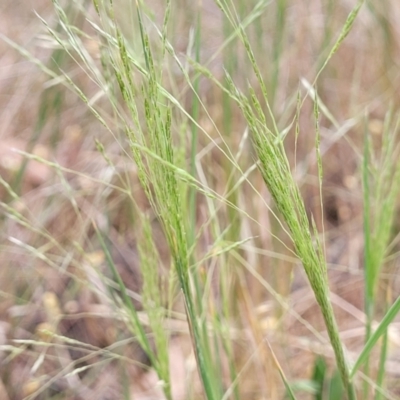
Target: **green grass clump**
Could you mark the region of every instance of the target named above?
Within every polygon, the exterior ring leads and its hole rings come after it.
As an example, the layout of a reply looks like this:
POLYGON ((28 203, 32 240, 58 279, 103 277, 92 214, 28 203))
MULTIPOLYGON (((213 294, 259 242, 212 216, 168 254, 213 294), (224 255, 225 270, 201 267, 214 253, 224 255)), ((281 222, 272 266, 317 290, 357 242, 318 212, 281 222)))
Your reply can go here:
MULTIPOLYGON (((384 280, 397 256, 398 237, 394 231, 400 183, 398 132, 400 119, 394 110, 387 113, 379 134, 369 132, 372 116, 365 117, 366 100, 358 100, 362 77, 356 59, 349 79, 337 59, 353 56, 352 32, 356 38, 365 12, 377 17, 377 9, 358 0, 350 11, 330 1, 322 1, 323 20, 305 18, 303 30, 292 21, 301 8, 290 0, 268 1, 216 0, 212 3, 149 2, 77 1, 66 5, 60 0, 53 0, 53 23, 40 16, 50 49, 49 62, 1 34, 8 45, 44 73, 55 97, 42 96, 38 106, 38 117, 18 167, 1 180, 5 251, 23 259, 36 282, 16 283, 15 291, 5 296, 20 304, 9 312, 18 319, 31 304, 38 308, 37 322, 29 322, 6 347, 6 364, 20 368, 19 354, 27 355, 26 374, 32 384, 10 393, 15 397, 60 399, 58 391, 72 397, 112 375, 111 385, 119 384, 113 393, 135 399, 130 379, 144 385, 151 369, 155 395, 169 400, 206 398, 210 400, 277 398, 349 399, 394 398, 386 370, 390 341, 389 329, 400 309, 400 298, 394 299, 395 286, 384 280), (351 223, 363 220, 364 254, 364 314, 346 299, 342 301, 358 318, 341 317, 330 298, 329 265, 334 273, 341 261, 331 255, 335 237, 346 239, 344 226, 350 225, 339 202, 351 191, 355 205, 351 223), (76 110, 79 121, 88 121, 79 143, 65 150, 61 132, 54 128, 63 118, 63 102, 76 110), (32 162, 42 165, 52 177, 38 188, 24 189, 32 162), (330 187, 338 174, 342 183, 361 169, 363 197, 349 183, 348 191, 330 187), (349 321, 365 331, 365 340, 349 344, 341 334, 349 321), (175 377, 179 359, 173 343, 186 343, 191 343, 183 376, 175 377), (94 341, 98 305, 111 321, 102 340, 94 341), (328 82, 338 76, 334 84, 353 82, 352 95, 335 94, 328 82), (351 150, 354 161, 349 174, 347 165, 337 165, 343 150, 351 150), (44 298, 54 298, 58 317, 50 321, 44 298), (325 213, 325 198, 330 193, 339 203, 335 212, 325 213), (50 144, 50 157, 34 151, 36 144, 45 141, 46 134, 50 144), (134 342, 150 366, 130 353, 134 342), (301 306, 291 301, 299 289, 305 299, 301 306), (76 153, 75 164, 68 165, 63 152, 76 153), (305 34, 304 55, 294 43, 305 34), (121 263, 121 246, 131 250, 121 263), (318 311, 303 308, 305 300, 314 305, 318 311), (379 362, 373 364, 371 355, 379 351, 379 362), (299 283, 303 270, 309 284, 299 283), (85 107, 71 106, 77 97, 85 107), (56 228, 62 219, 68 219, 61 230, 56 228), (83 320, 80 330, 71 320, 83 320), (209 21, 217 15, 218 25, 209 21), (307 91, 298 90, 301 81, 307 91), (281 294, 280 283, 288 290, 281 294)), ((385 28, 389 15, 376 19, 387 38, 391 31, 385 28)), ((8 388, 16 377, 0 375, 8 388)))

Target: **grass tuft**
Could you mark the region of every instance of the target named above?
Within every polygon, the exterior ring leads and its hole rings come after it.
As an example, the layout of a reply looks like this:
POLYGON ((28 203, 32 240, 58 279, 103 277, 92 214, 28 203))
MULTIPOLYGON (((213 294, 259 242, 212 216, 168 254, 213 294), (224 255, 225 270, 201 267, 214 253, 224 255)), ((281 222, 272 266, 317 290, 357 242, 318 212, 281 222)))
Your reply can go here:
POLYGON ((19 9, 18 16, 28 24, 16 23, 12 0, 4 0, 5 31, 0 34, 2 81, 0 171, 1 242, 0 307, 1 399, 103 398, 188 400, 293 399, 396 399, 395 371, 399 364, 396 320, 400 310, 397 278, 399 247, 398 201, 400 186, 398 88, 399 76, 395 64, 397 3, 375 6, 362 0, 349 4, 330 0, 318 2, 221 0, 192 2, 176 1, 57 0, 41 5, 30 17, 19 9))

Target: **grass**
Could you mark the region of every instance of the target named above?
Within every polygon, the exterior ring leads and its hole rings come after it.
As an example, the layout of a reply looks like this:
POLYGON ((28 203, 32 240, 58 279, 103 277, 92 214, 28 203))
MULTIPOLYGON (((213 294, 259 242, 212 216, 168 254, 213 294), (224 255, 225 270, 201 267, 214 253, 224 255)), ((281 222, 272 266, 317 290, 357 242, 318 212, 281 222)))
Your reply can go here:
POLYGON ((210 399, 389 399, 400 398, 395 369, 399 366, 397 318, 400 307, 396 277, 398 260, 398 226, 397 203, 400 185, 398 92, 393 88, 398 80, 392 48, 396 38, 391 26, 400 7, 386 4, 380 11, 363 0, 349 5, 327 1, 309 3, 217 0, 194 3, 172 2, 54 2, 31 17, 43 44, 37 48, 7 32, 0 34, 10 56, 36 68, 30 84, 39 88, 39 95, 28 100, 38 114, 15 123, 31 127, 2 136, 23 142, 22 148, 5 154, 12 161, 1 163, 2 253, 1 294, 4 300, 1 350, 4 372, 0 374, 0 394, 10 399, 51 399, 107 396, 111 398, 210 399), (32 178, 39 165, 46 173, 46 179, 32 178))

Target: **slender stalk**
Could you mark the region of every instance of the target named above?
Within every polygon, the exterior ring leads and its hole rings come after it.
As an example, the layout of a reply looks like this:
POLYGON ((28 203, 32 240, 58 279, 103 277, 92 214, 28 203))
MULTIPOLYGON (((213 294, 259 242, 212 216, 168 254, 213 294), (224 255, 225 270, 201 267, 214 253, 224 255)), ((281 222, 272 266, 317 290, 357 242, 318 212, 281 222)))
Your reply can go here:
MULTIPOLYGON (((365 265, 364 269, 365 283, 365 293, 364 295, 366 319, 365 328, 365 343, 367 343, 371 335, 374 304, 373 293, 373 288, 374 284, 373 279, 371 251, 370 212, 370 200, 369 177, 368 169, 369 165, 369 138, 367 130, 365 133, 364 146, 363 169, 363 186, 364 202, 363 200, 364 207, 363 211, 364 229, 364 261, 365 265)), ((368 383, 364 381, 363 388, 363 397, 368 398, 369 387, 368 383)), ((369 356, 366 360, 363 373, 367 376, 369 376, 369 356)))
MULTIPOLYGON (((388 331, 386 330, 382 338, 381 352, 379 362, 378 371, 378 375, 376 381, 376 383, 378 387, 382 387, 383 385, 385 374, 385 365, 387 357, 388 343, 388 331)), ((381 391, 377 390, 375 392, 375 400, 381 400, 382 396, 382 395, 381 391)))
MULTIPOLYGON (((192 187, 189 190, 189 218, 190 224, 188 241, 189 245, 193 245, 195 236, 196 226, 196 189, 192 187)), ((201 7, 202 1, 198 0, 197 5, 195 29, 194 48, 195 46, 195 62, 200 63, 201 30, 201 7)), ((190 164, 190 173, 194 178, 196 174, 196 166, 195 161, 197 152, 198 132, 198 125, 192 122, 191 129, 191 141, 190 164)), ((200 76, 196 74, 193 84, 192 109, 192 116, 194 121, 197 121, 199 116, 199 101, 198 94, 199 90, 200 76)))

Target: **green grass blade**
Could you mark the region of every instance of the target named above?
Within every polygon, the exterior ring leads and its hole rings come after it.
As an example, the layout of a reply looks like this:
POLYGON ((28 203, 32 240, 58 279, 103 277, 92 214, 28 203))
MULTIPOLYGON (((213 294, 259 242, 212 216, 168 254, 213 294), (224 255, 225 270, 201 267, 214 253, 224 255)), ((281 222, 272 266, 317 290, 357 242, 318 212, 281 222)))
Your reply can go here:
MULTIPOLYGON (((371 201, 369 176, 370 142, 370 137, 368 131, 365 129, 364 138, 364 149, 362 171, 363 195, 363 219, 364 241, 364 276, 365 280, 364 291, 364 297, 366 318, 365 327, 365 342, 367 342, 371 335, 371 331, 374 305, 374 277, 371 253, 371 201)), ((367 398, 369 389, 367 382, 364 382, 363 387, 363 396, 367 398)), ((364 372, 367 377, 369 374, 369 360, 367 356, 365 363, 364 372)))
POLYGON ((323 400, 323 392, 325 379, 327 370, 327 366, 326 362, 324 358, 320 356, 319 355, 316 359, 314 366, 313 378, 312 378, 314 383, 316 384, 317 390, 315 394, 315 400, 323 400))
POLYGON ((379 339, 387 331, 390 324, 398 314, 400 310, 400 296, 397 299, 389 309, 376 330, 370 337, 359 356, 352 369, 350 373, 350 377, 352 378, 358 370, 363 363, 367 360, 372 350, 379 339))

